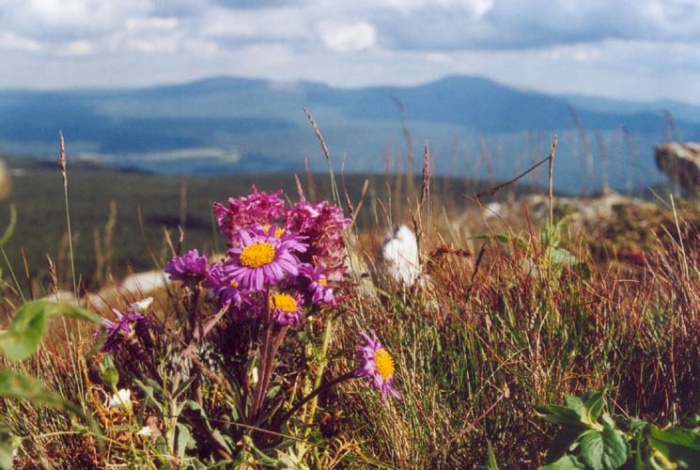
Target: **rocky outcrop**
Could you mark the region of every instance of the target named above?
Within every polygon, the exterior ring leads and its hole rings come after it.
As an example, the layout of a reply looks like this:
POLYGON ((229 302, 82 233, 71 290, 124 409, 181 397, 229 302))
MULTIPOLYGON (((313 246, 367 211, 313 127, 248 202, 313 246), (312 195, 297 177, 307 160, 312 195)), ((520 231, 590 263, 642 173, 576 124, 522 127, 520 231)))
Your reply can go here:
POLYGON ((655 158, 657 166, 662 172, 666 174, 672 183, 678 185, 688 197, 700 197, 700 143, 682 143, 670 142, 659 145, 655 149, 655 158))

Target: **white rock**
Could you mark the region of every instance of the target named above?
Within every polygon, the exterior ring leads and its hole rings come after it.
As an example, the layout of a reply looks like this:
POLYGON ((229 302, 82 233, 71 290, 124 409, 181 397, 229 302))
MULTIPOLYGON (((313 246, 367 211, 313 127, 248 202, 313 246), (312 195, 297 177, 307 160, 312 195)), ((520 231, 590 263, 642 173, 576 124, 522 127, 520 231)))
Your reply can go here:
POLYGON ((383 242, 381 251, 383 259, 381 265, 386 274, 395 281, 408 287, 412 286, 420 276, 421 272, 417 239, 411 230, 405 225, 401 225, 395 227, 392 231, 388 232, 383 242))

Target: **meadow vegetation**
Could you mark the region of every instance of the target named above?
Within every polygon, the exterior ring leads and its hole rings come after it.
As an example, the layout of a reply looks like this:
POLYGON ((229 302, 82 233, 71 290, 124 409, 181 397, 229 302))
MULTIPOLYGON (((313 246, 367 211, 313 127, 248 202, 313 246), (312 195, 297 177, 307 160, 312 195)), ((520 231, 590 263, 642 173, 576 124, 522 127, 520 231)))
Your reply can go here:
POLYGON ((4 250, 3 310, 8 327, 0 337, 4 368, 0 380, 0 404, 5 426, 0 436, 0 469, 14 453, 14 468, 507 468, 699 468, 700 330, 700 216, 694 203, 661 194, 649 204, 616 204, 611 214, 592 219, 562 208, 543 180, 546 209, 542 214, 519 202, 526 187, 431 177, 429 149, 422 179, 404 175, 312 175, 194 179, 89 171, 67 172, 77 291, 97 290, 131 270, 164 269, 173 282, 160 291, 108 297, 112 311, 94 313, 84 306, 35 301, 57 289, 73 289, 60 171, 35 168, 15 180, 18 222, 4 250), (406 223, 417 234, 422 274, 413 286, 400 285, 381 275, 380 249, 384 233, 395 223, 406 223), (291 253, 274 273, 251 272, 265 264, 245 249, 266 244, 291 253), (483 205, 496 199, 510 208, 507 215, 497 214, 483 205), (347 251, 328 241, 340 232, 347 251), (48 253, 55 267, 43 267, 48 253))

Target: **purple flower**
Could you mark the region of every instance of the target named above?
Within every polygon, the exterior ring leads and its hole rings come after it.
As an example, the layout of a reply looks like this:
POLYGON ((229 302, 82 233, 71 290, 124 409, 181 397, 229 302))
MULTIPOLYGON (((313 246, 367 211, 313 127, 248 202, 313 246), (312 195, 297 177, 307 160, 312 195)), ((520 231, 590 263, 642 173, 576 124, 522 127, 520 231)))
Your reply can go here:
POLYGON ((269 296, 269 304, 274 320, 281 326, 291 325, 297 327, 301 325, 302 307, 302 299, 299 294, 295 294, 274 292, 269 296))
POLYGON ((278 236, 271 235, 259 227, 252 229, 243 229, 238 232, 236 247, 228 251, 232 261, 223 265, 224 274, 228 275, 244 289, 254 291, 261 291, 281 281, 287 276, 298 276, 299 260, 295 254, 302 246, 299 236, 286 230, 278 236))
POLYGON ((341 280, 345 271, 345 263, 346 253, 343 232, 350 223, 350 219, 344 217, 342 210, 338 207, 324 200, 312 205, 306 201, 300 201, 286 211, 285 216, 285 227, 305 237, 310 249, 301 257, 301 261, 322 266, 328 279, 335 281, 341 280))
MULTIPOLYGON (((232 278, 230 270, 225 268, 225 263, 213 263, 210 267, 207 277, 203 284, 204 288, 209 288, 219 303, 220 307, 228 307, 235 320, 239 321, 247 318, 251 301, 249 292, 240 288, 239 283, 232 278)), ((232 262, 228 261, 229 265, 232 262)))
POLYGON ((133 335, 137 328, 147 327, 147 317, 141 313, 130 308, 126 313, 122 313, 118 310, 113 308, 112 310, 116 317, 116 321, 111 321, 103 317, 101 320, 107 332, 104 344, 102 348, 102 352, 111 352, 117 349, 119 345, 125 337, 129 337, 133 335))
POLYGON ((204 254, 200 256, 196 249, 188 252, 181 256, 172 258, 167 264, 164 270, 169 276, 171 280, 177 280, 181 281, 186 285, 193 286, 204 280, 208 277, 208 257, 204 254))
POLYGON ((221 232, 227 239, 231 247, 235 240, 237 232, 243 228, 253 225, 269 225, 283 215, 285 202, 278 196, 283 192, 279 190, 271 193, 260 192, 253 185, 253 192, 249 196, 228 199, 228 207, 218 202, 213 204, 213 211, 221 232))
POLYGON ((311 299, 311 303, 315 304, 322 303, 334 306, 337 304, 337 300, 334 295, 332 287, 328 286, 328 281, 323 273, 323 269, 320 265, 315 269, 310 264, 302 264, 300 267, 300 273, 308 282, 308 292, 311 299))
POLYGON ((360 333, 364 342, 358 349, 361 362, 360 366, 355 372, 355 376, 367 378, 370 383, 381 392, 384 401, 390 392, 397 399, 401 399, 400 395, 393 387, 395 364, 393 358, 389 352, 385 349, 377 338, 375 332, 371 330, 371 336, 365 333, 360 333))

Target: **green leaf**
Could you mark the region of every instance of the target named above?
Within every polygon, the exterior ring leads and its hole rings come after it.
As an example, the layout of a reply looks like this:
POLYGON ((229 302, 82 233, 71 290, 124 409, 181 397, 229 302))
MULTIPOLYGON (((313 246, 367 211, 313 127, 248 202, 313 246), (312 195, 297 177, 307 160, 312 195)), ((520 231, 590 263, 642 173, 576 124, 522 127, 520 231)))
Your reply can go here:
POLYGON ((496 458, 491 441, 487 439, 487 460, 485 464, 481 466, 477 467, 477 470, 498 470, 498 467, 496 458))
POLYGON ((584 464, 579 461, 575 456, 567 455, 554 462, 548 465, 540 467, 538 470, 581 470, 585 469, 584 464))
POLYGON ((670 461, 677 464, 682 468, 700 468, 700 435, 694 431, 682 428, 673 428, 666 430, 661 430, 651 424, 649 435, 649 445, 670 461))
MULTIPOLYGON (((65 399, 61 394, 51 391, 39 380, 31 377, 18 374, 9 368, 0 369, 0 398, 22 399, 27 400, 34 404, 46 405, 72 414, 78 417, 90 425, 91 429, 99 439, 101 437, 101 432, 95 421, 90 416, 86 415, 80 407, 65 399)), ((98 445, 103 444, 99 440, 98 445)))
POLYGON ((581 440, 581 456, 585 464, 595 470, 614 470, 624 465, 628 458, 628 448, 622 436, 615 430, 609 426, 605 425, 602 432, 589 431, 584 434, 581 440))
POLYGON ((8 470, 12 468, 13 454, 16 442, 16 438, 13 434, 10 429, 3 425, 4 426, 0 426, 0 470, 8 470))
POLYGON ((116 389, 117 384, 119 380, 119 375, 115 365, 112 358, 109 354, 105 354, 102 362, 99 366, 103 381, 107 385, 110 390, 116 389))
POLYGON ((178 431, 177 438, 177 454, 179 459, 182 460, 188 447, 190 447, 193 440, 190 431, 188 427, 181 423, 177 423, 176 426, 178 431))
POLYGON ((32 301, 24 304, 17 312, 15 317, 7 330, 0 331, 0 351, 10 359, 16 361, 22 360, 30 356, 36 351, 45 333, 47 318, 60 315, 98 323, 101 318, 92 312, 82 308, 54 302, 44 301, 32 301))
POLYGON ((581 427, 585 427, 581 421, 581 417, 579 413, 571 409, 572 408, 556 405, 546 405, 542 406, 534 406, 535 413, 546 421, 557 424, 570 425, 581 427))
POLYGON ((577 264, 578 260, 572 253, 567 250, 563 248, 552 248, 550 255, 550 259, 551 263, 555 266, 573 266, 577 264))
POLYGON ((599 389, 601 390, 587 392, 581 396, 581 398, 586 409, 587 420, 591 423, 597 423, 604 405, 604 389, 599 389))
POLYGON ((41 404, 63 409, 67 403, 60 394, 54 393, 48 390, 43 382, 31 377, 18 374, 9 368, 0 369, 0 397, 5 398, 10 398, 25 399, 37 404, 41 404))

